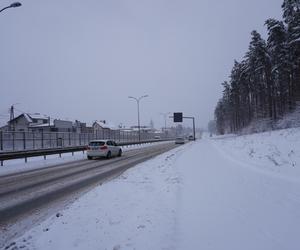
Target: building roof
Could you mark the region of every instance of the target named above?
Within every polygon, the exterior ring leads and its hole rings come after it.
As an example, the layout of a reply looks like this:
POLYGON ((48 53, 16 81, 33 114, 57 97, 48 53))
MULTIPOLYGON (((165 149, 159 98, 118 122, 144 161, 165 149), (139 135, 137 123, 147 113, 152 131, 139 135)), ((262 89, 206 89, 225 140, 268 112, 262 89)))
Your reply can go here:
MULTIPOLYGON (((32 121, 31 117, 27 114, 25 113, 23 114, 22 113, 19 117, 23 115, 29 123, 33 122, 32 121)), ((16 118, 15 117, 15 119, 16 119, 16 118)))
POLYGON ((36 113, 32 114, 25 114, 27 115, 32 119, 41 119, 46 120, 47 119, 48 121, 49 117, 48 116, 40 114, 41 113, 36 113))
POLYGON ((23 113, 17 116, 13 119, 8 122, 10 122, 15 120, 18 119, 23 116, 28 122, 28 123, 32 123, 33 121, 33 119, 48 120, 49 118, 48 116, 39 114, 39 113, 30 114, 28 113, 23 113))
POLYGON ((104 129, 107 129, 115 130, 119 129, 117 128, 112 124, 105 123, 101 121, 96 121, 93 123, 93 127, 96 123, 97 124, 104 129))

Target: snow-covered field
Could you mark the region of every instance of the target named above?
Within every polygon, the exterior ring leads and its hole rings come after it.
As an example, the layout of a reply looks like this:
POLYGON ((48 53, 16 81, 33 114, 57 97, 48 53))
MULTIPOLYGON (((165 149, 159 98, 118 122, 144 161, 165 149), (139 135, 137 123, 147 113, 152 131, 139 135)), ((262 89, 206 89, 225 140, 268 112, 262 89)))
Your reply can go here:
POLYGON ((190 143, 166 153, 127 171, 119 177, 94 189, 62 211, 59 211, 41 224, 34 227, 24 235, 7 245, 7 249, 121 249, 167 249, 192 250, 196 249, 233 250, 298 250, 300 245, 300 129, 297 128, 244 136, 206 137, 194 143, 190 143))

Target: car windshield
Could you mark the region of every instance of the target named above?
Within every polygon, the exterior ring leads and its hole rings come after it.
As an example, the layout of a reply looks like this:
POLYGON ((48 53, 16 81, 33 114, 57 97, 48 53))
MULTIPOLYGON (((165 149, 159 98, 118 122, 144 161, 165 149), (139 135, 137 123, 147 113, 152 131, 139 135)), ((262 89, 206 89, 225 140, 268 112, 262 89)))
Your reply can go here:
POLYGON ((102 146, 106 143, 103 141, 93 141, 89 143, 89 146, 102 146))

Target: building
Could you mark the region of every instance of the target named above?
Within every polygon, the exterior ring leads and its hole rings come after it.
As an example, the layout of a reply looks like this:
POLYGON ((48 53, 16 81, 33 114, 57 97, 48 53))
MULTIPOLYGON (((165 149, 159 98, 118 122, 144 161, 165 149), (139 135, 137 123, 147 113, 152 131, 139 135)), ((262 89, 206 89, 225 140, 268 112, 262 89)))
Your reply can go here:
POLYGON ((53 120, 46 124, 30 124, 29 126, 29 130, 33 132, 76 132, 76 128, 73 126, 73 122, 64 120, 56 119, 53 120))
POLYGON ((73 122, 65 120, 57 119, 52 120, 48 116, 37 113, 33 114, 24 113, 9 121, 7 127, 3 127, 2 131, 3 130, 9 131, 24 132, 78 132, 76 133, 85 132, 93 132, 92 128, 89 131, 85 124, 78 121, 73 122))
POLYGON ((73 125, 75 132, 80 133, 93 133, 94 129, 93 131, 93 126, 91 125, 89 125, 86 123, 81 122, 77 120, 75 120, 75 123, 73 125))
POLYGON ((120 130, 113 125, 111 124, 109 124, 104 120, 100 121, 95 121, 92 126, 93 128, 93 132, 97 139, 98 138, 114 138, 118 135, 120 130))
POLYGON ((38 114, 40 113, 31 114, 23 113, 8 122, 8 127, 10 131, 22 131, 26 132, 31 131, 30 128, 32 126, 49 126, 50 121, 50 117, 44 115, 38 114))
POLYGON ((7 125, 3 125, 5 126, 0 127, 0 131, 4 132, 8 132, 9 130, 9 126, 7 125))

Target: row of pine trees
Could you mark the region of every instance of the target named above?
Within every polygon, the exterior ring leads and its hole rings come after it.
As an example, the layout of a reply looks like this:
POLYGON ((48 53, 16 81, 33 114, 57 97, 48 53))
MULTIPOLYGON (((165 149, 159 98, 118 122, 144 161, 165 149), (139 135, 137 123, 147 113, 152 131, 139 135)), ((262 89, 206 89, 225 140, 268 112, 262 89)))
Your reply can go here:
POLYGON ((247 126, 252 122, 262 119, 268 119, 275 121, 295 109, 300 100, 300 0, 284 0, 282 5, 283 15, 283 21, 272 19, 268 19, 265 23, 268 32, 268 36, 266 42, 256 30, 251 33, 251 41, 247 52, 241 62, 235 61, 229 80, 222 84, 224 88, 222 97, 216 106, 215 113, 216 126, 218 133, 222 134, 232 132, 236 132, 247 126))

